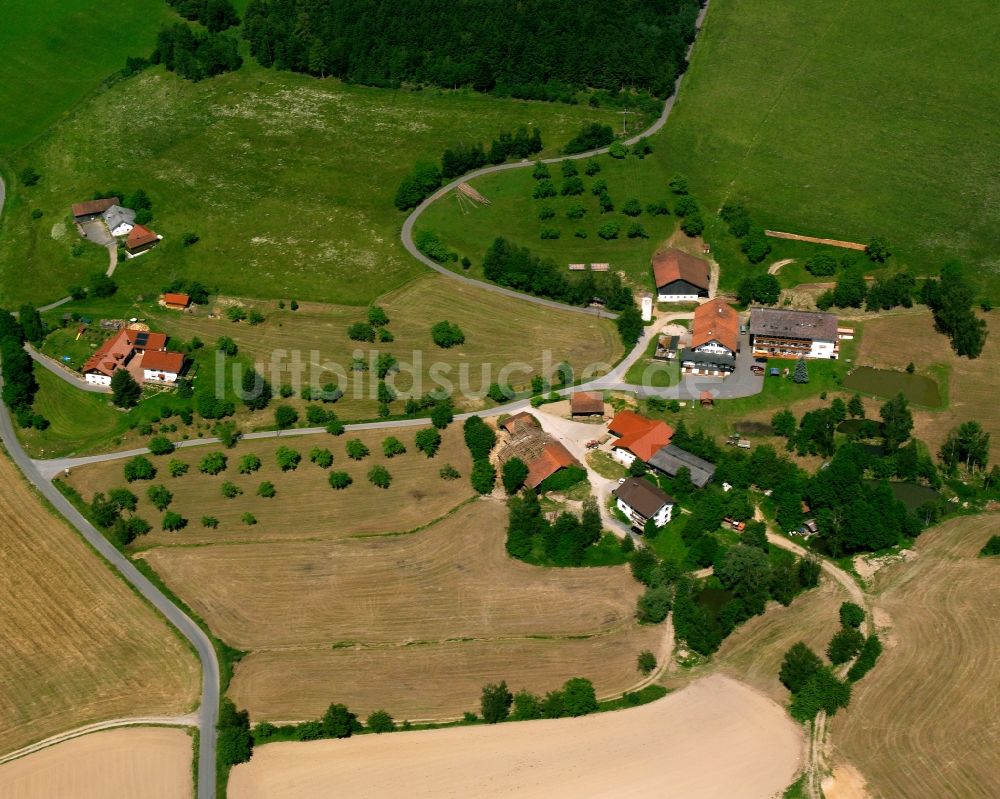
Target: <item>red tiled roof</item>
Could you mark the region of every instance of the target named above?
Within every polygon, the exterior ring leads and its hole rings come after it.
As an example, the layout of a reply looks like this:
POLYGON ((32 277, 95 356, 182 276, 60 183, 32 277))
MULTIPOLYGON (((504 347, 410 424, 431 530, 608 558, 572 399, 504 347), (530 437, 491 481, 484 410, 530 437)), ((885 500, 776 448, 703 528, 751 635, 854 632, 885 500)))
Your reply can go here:
POLYGON ((131 230, 126 240, 126 249, 133 249, 157 241, 158 237, 156 233, 141 225, 137 224, 131 230))
POLYGON ((165 349, 167 339, 167 335, 163 333, 148 331, 150 332, 127 329, 123 332, 126 334, 129 345, 137 349, 148 351, 165 349), (137 344, 139 334, 145 332, 145 343, 141 345, 137 344))
POLYGON ((695 311, 692 326, 692 337, 691 348, 695 349, 714 340, 734 353, 738 348, 739 314, 722 299, 714 299, 700 305, 695 311))
POLYGON ((594 414, 603 413, 604 409, 604 402, 602 393, 598 392, 585 392, 572 393, 571 400, 571 412, 574 414, 594 414))
POLYGON ((142 369, 147 370, 161 372, 179 373, 183 365, 184 357, 182 353, 158 351, 148 351, 143 354, 141 363, 142 369))
POLYGON ((628 450, 643 461, 648 461, 659 449, 668 444, 674 432, 673 428, 662 421, 649 419, 631 411, 622 411, 616 415, 609 425, 609 431, 618 436, 613 446, 628 450))
POLYGON ((93 200, 75 204, 71 207, 74 217, 85 216, 102 213, 113 205, 117 205, 120 201, 118 197, 112 197, 93 200))
POLYGON ((561 443, 553 441, 547 444, 538 458, 529 465, 529 474, 524 483, 531 488, 535 488, 548 477, 560 469, 577 464, 576 460, 561 443))
POLYGON ((128 336, 129 331, 123 330, 116 335, 108 339, 100 345, 85 363, 82 370, 84 374, 94 371, 110 376, 116 367, 125 363, 131 355, 133 348, 128 336))
POLYGON ((169 305, 180 305, 187 307, 190 303, 190 296, 185 293, 165 293, 163 297, 165 303, 169 305))
POLYGON ((672 248, 657 253, 651 258, 655 284, 658 288, 669 284, 677 280, 683 280, 702 289, 709 289, 709 270, 707 262, 676 249, 672 248))

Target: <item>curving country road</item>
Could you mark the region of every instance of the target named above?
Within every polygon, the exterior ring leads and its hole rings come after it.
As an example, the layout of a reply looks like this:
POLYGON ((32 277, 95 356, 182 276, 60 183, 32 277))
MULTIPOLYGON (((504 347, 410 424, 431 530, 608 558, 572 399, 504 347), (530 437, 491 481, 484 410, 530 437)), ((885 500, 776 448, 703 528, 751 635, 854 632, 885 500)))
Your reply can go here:
MULTIPOLYGON (((413 240, 413 229, 416 222, 423 213, 432 204, 452 191, 460 184, 486 175, 533 166, 534 161, 524 161, 485 167, 462 175, 436 191, 417 206, 407 217, 402 226, 401 233, 402 244, 411 255, 426 266, 447 277, 480 287, 485 290, 548 307, 611 318, 616 318, 616 314, 596 308, 573 306, 524 293, 459 274, 430 259, 417 248, 413 240)), ((661 130, 667 121, 676 101, 684 73, 676 78, 672 94, 666 100, 660 116, 645 130, 626 140, 623 144, 630 145, 661 130)), ((603 147, 572 155, 543 159, 543 163, 551 164, 567 160, 577 160, 607 153, 609 148, 603 147)), ((695 37, 689 46, 686 57, 690 60, 690 55, 708 10, 707 0, 698 13, 695 24, 695 37)))

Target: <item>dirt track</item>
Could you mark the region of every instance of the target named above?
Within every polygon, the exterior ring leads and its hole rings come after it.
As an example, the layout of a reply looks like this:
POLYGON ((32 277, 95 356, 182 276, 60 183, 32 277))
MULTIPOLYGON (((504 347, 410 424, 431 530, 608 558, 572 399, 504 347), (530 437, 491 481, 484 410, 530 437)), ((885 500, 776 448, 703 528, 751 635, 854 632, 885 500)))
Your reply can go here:
POLYGON ((183 730, 160 728, 130 728, 96 733, 51 747, 0 767, 0 799, 124 799, 129 796, 146 799, 190 799, 193 794, 191 767, 192 738, 183 730))
POLYGON ((560 799, 591 797, 680 797, 698 799, 771 797, 790 783, 799 767, 804 745, 801 729, 774 703, 740 683, 722 676, 711 676, 655 703, 636 709, 578 719, 566 719, 447 729, 382 736, 361 736, 346 740, 271 744, 257 749, 251 762, 233 769, 228 794, 233 799, 316 799, 329 796, 334 785, 337 795, 376 797, 398 796, 403 785, 408 799, 472 796, 482 799, 505 797, 560 799))
POLYGON ((853 250, 862 251, 866 249, 866 245, 860 243, 847 241, 803 235, 779 231, 765 230, 765 235, 772 238, 799 241, 849 249, 853 250))

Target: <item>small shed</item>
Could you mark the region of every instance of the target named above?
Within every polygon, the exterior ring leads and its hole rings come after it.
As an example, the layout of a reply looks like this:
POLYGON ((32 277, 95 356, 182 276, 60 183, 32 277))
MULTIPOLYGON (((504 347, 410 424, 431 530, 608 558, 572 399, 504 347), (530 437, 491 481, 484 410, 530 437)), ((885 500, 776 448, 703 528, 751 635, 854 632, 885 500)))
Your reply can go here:
POLYGON ((582 263, 572 263, 568 265, 569 271, 586 271, 586 264, 582 263))
POLYGON ((598 272, 608 272, 610 269, 610 263, 591 263, 590 265, 591 271, 598 272))
POLYGON ((191 301, 189 295, 185 293, 172 293, 168 292, 163 295, 163 303, 166 308, 174 310, 186 310, 189 306, 191 301))
POLYGON ((714 398, 711 392, 707 390, 701 392, 700 397, 700 403, 701 407, 714 407, 714 398))
POLYGON ((570 397, 571 416, 603 416, 604 412, 604 400, 601 392, 576 392, 570 397))

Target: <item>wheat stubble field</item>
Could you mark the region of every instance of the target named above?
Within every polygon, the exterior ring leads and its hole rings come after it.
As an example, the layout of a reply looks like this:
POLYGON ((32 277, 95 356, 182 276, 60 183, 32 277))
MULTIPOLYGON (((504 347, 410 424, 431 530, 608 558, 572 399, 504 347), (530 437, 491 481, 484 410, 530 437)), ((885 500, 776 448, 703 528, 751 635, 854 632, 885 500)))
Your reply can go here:
POLYGON ((998 514, 958 518, 926 531, 917 541, 917 558, 888 566, 875 575, 877 625, 883 628, 886 649, 874 670, 856 686, 850 707, 831 721, 830 731, 837 750, 862 772, 875 796, 937 799, 941 797, 996 797, 1000 759, 996 745, 1000 732, 1000 702, 996 689, 1000 676, 1000 560, 977 558, 978 551, 1000 524, 998 514))
POLYGON ((384 707, 398 718, 430 718, 458 715, 476 705, 482 683, 507 679, 512 686, 549 691, 573 675, 589 677, 602 694, 622 692, 640 680, 634 661, 643 648, 657 649, 663 627, 639 628, 632 619, 640 587, 625 568, 543 569, 509 559, 504 549, 506 508, 496 500, 485 499, 466 504, 430 527, 410 535, 308 541, 155 548, 143 554, 150 564, 224 641, 251 653, 237 667, 231 695, 257 719, 284 720, 318 717, 331 701, 342 701, 361 714, 384 707))
POLYGON ((0 752, 8 752, 35 741, 91 723, 126 716, 183 714, 196 706, 199 687, 198 661, 169 626, 154 610, 141 601, 85 544, 69 526, 50 513, 30 491, 5 453, 0 460, 0 642, 0 752))
POLYGON ((192 738, 185 730, 168 728, 124 728, 99 732, 64 742, 0 766, 0 799, 60 799, 67 796, 76 799, 115 799, 129 797, 148 799, 190 799, 193 795, 191 763, 192 753, 192 738))

